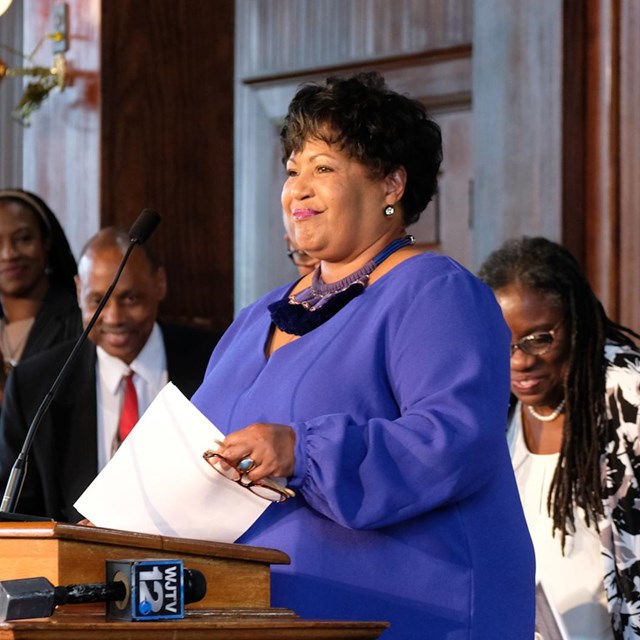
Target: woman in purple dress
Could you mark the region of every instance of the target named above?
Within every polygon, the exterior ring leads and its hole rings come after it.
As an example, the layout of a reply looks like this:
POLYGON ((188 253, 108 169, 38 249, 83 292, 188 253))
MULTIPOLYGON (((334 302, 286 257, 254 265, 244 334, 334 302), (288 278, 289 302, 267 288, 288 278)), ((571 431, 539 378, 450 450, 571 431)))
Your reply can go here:
POLYGON ((203 383, 192 402, 226 434, 217 462, 224 471, 237 466, 243 483, 261 483, 271 476, 286 478, 290 492, 282 492, 282 502, 271 505, 238 542, 281 549, 291 557, 291 565, 273 568, 271 605, 291 608, 306 618, 389 620, 388 639, 532 640, 534 625, 534 558, 503 434, 509 394, 509 333, 490 289, 452 259, 417 250, 405 228, 416 221, 435 192, 442 155, 440 128, 427 116, 422 104, 388 89, 377 73, 302 85, 292 101, 281 132, 286 172, 281 201, 299 248, 320 261, 313 273, 270 293, 240 313, 214 352, 203 383))

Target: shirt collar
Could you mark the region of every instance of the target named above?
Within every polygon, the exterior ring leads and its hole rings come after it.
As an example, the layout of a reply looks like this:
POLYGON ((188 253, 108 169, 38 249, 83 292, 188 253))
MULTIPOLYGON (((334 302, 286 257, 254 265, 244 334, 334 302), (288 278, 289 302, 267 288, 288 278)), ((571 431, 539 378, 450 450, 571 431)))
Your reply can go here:
POLYGON ((162 334, 158 324, 154 323, 153 329, 143 348, 129 366, 118 358, 110 355, 101 347, 97 345, 97 355, 99 366, 100 376, 111 393, 116 394, 121 380, 131 370, 148 383, 159 386, 166 367, 166 359, 162 334))

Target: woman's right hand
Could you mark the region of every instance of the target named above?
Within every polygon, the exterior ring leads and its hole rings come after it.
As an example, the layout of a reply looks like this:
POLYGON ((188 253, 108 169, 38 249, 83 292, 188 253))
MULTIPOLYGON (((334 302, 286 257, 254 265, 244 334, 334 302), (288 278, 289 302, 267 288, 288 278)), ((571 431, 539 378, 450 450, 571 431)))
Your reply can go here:
POLYGON ((290 426, 273 423, 253 423, 245 428, 234 432, 226 436, 217 452, 236 465, 242 460, 249 458, 255 462, 248 473, 248 478, 255 482, 268 476, 279 477, 290 477, 294 471, 294 463, 295 433, 290 426))

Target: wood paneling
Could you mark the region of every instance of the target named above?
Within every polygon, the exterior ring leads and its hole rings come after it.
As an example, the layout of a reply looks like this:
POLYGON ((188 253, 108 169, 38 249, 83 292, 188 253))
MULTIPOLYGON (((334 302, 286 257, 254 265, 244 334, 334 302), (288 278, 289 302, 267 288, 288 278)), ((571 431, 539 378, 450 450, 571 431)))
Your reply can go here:
POLYGON ((164 219, 152 241, 168 271, 169 295, 162 309, 163 317, 225 329, 232 318, 233 304, 233 0, 202 2, 195 0, 120 0, 102 3, 102 48, 101 203, 103 224, 130 224, 144 207, 154 207, 164 219))
POLYGON ((278 615, 277 610, 267 615, 239 610, 233 615, 226 615, 217 610, 201 611, 190 613, 183 619, 170 621, 138 622, 105 622, 103 614, 90 614, 68 607, 63 611, 48 619, 18 621, 0 624, 0 640, 157 640, 162 637, 176 640, 376 640, 389 625, 384 622, 329 621, 299 619, 290 614, 278 615))
MULTIPOLYGON (((8 188, 22 185, 22 159, 23 131, 21 125, 14 121, 10 115, 20 99, 23 89, 22 84, 16 79, 5 79, 0 82, 0 188, 8 188)), ((0 43, 16 51, 22 51, 23 47, 22 27, 23 19, 23 0, 14 0, 7 11, 0 19, 0 43)), ((6 49, 0 47, 0 57, 8 66, 19 66, 20 62, 19 58, 6 49)))
MULTIPOLYGON (((61 92, 54 90, 33 117, 31 126, 24 131, 24 186, 42 196, 58 216, 76 254, 89 236, 97 230, 100 224, 99 204, 99 148, 100 106, 99 51, 100 31, 99 14, 100 0, 68 0, 69 12, 70 47, 67 56, 69 68, 69 85, 61 92)), ((24 0, 24 49, 31 52, 40 38, 52 32, 51 9, 57 0, 24 0)), ((48 65, 52 62, 52 44, 47 40, 36 57, 38 62, 48 65)))
MULTIPOLYGON (((640 45, 640 5, 632 0, 590 0, 586 4, 584 46, 585 56, 582 73, 585 82, 583 135, 584 145, 583 180, 583 250, 581 256, 588 278, 611 318, 640 331, 640 260, 637 246, 640 235, 640 116, 640 45)), ((571 228, 569 204, 564 219, 569 233, 571 228)))
POLYGON ((619 244, 619 195, 618 172, 619 144, 619 68, 617 61, 619 46, 619 14, 617 10, 618 0, 590 0, 587 4, 586 80, 585 165, 585 250, 584 261, 587 275, 593 288, 611 317, 618 318, 619 310, 618 270, 619 244))
POLYGON ((562 102, 563 88, 562 65, 562 1, 534 2, 527 0, 484 0, 474 4, 473 65, 473 162, 474 256, 476 266, 506 239, 521 235, 543 235, 557 241, 562 240, 562 102))
POLYGON ((583 265, 585 264, 586 210, 585 200, 586 196, 585 182, 586 146, 585 138, 587 111, 587 68, 586 64, 587 48, 587 17, 586 4, 582 2, 565 2, 563 7, 562 68, 562 93, 561 97, 562 111, 562 236, 563 243, 583 265))
POLYGON ((618 169, 620 190, 619 297, 619 318, 621 322, 640 332, 640 137, 640 3, 634 0, 622 1, 620 20, 621 27, 620 40, 620 158, 618 169))
POLYGON ((321 67, 351 66, 366 61, 370 63, 400 55, 446 49, 459 45, 467 45, 471 42, 472 0, 393 0, 311 0, 237 0, 238 32, 237 72, 240 78, 279 76, 293 73, 301 77, 306 73, 317 73, 321 67))

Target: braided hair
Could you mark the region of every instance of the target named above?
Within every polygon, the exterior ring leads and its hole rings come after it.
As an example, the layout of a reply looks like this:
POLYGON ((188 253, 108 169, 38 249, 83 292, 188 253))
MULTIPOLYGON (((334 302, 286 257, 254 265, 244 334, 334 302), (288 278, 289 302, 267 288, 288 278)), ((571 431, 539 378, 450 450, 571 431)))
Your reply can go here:
POLYGON ((587 525, 594 524, 597 528, 598 516, 603 514, 600 460, 605 444, 611 437, 606 411, 605 396, 607 364, 604 349, 606 341, 635 346, 634 338, 640 338, 634 331, 609 319, 601 303, 595 295, 576 259, 562 246, 545 238, 527 236, 505 242, 499 249, 490 254, 480 267, 478 274, 495 292, 511 284, 517 284, 544 295, 551 303, 563 306, 570 343, 568 370, 564 383, 566 411, 558 463, 553 477, 547 502, 548 511, 553 521, 553 529, 559 531, 563 549, 567 533, 575 533, 575 507, 583 508, 587 525))

